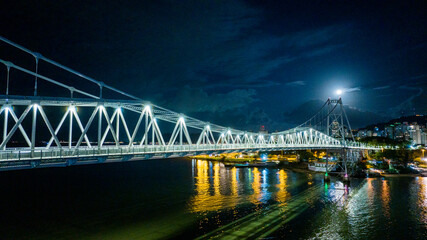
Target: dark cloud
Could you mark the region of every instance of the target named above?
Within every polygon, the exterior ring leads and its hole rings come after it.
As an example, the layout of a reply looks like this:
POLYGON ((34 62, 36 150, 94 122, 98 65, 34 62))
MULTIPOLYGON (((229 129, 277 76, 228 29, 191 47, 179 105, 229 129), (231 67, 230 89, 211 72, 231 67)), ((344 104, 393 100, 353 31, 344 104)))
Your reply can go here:
MULTIPOLYGON (((289 112, 284 113, 284 118, 286 122, 297 125, 302 123, 311 118, 323 105, 325 101, 321 100, 312 100, 305 102, 289 112)), ((358 128, 363 127, 367 125, 372 124, 383 121, 387 119, 386 117, 372 112, 366 111, 349 106, 344 104, 344 109, 350 122, 350 125, 354 128, 358 128)), ((321 122, 320 119, 324 119, 320 116, 316 122, 321 122)), ((325 124, 324 120, 321 124, 325 124)), ((327 116, 325 114, 321 116, 327 116)))
POLYGON ((390 88, 390 86, 388 85, 384 86, 381 86, 373 88, 373 90, 381 90, 390 88))
MULTIPOLYGON (((416 111, 415 107, 416 103, 427 104, 427 98, 422 99, 422 98, 415 102, 414 100, 418 98, 419 97, 421 97, 424 92, 423 88, 419 87, 415 87, 403 85, 399 87, 399 89, 406 90, 408 90, 412 92, 407 99, 406 99, 394 108, 395 114, 398 115, 402 114, 403 115, 408 115, 412 114, 416 111)), ((420 110, 426 110, 425 105, 420 105, 422 106, 420 110)))
POLYGON ((251 89, 238 89, 225 93, 215 93, 209 94, 201 89, 199 88, 193 88, 189 86, 185 86, 172 100, 170 104, 166 103, 165 104, 173 106, 180 110, 184 112, 193 113, 207 112, 216 113, 245 108, 249 105, 259 100, 256 98, 256 94, 255 90, 251 89))
POLYGON ((289 82, 285 84, 288 86, 305 86, 306 84, 306 82, 302 81, 292 81, 294 82, 289 82))

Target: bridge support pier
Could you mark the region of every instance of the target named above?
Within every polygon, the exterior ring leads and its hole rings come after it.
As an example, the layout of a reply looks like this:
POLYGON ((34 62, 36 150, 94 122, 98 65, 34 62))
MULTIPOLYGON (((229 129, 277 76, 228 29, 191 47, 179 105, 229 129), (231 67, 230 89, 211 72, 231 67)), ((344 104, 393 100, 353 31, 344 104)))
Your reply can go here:
POLYGON ((329 153, 327 150, 326 158, 325 173, 324 177, 324 181, 325 183, 330 181, 330 177, 328 173, 328 165, 329 153))
POLYGON ((326 172, 324 176, 324 181, 325 183, 330 182, 330 177, 328 173, 326 172))
POLYGON ((343 177, 343 182, 345 183, 349 183, 350 182, 350 178, 346 172, 345 175, 343 177))

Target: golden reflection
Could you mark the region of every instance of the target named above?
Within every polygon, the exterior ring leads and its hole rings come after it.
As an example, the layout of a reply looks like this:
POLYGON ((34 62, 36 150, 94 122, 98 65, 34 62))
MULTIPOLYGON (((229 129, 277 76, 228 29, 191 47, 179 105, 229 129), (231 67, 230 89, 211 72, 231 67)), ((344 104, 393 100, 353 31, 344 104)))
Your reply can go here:
POLYGON ((199 196, 200 195, 205 195, 209 194, 209 180, 208 171, 209 169, 208 162, 200 160, 197 160, 197 169, 196 186, 196 190, 199 196))
POLYGON ((261 188, 261 174, 259 170, 255 167, 253 170, 253 180, 252 185, 253 193, 250 197, 250 201, 255 204, 259 204, 262 197, 261 188))
POLYGON ((231 178, 231 195, 233 196, 237 196, 238 192, 237 179, 237 168, 235 167, 234 166, 231 170, 232 175, 231 178))
POLYGON ((279 182, 280 183, 275 186, 278 188, 278 191, 276 195, 276 201, 280 202, 281 207, 282 206, 286 205, 286 201, 289 199, 290 195, 288 191, 287 190, 288 185, 287 184, 287 179, 288 177, 286 171, 283 170, 283 169, 278 172, 279 182))
POLYGON ((307 182, 310 187, 313 183, 313 176, 310 172, 308 175, 308 182, 307 182))
MULTIPOLYGON (((231 170, 231 194, 233 202, 232 204, 233 206, 237 206, 238 202, 238 186, 237 179, 238 177, 237 172, 237 168, 235 167, 234 166, 231 170)), ((234 219, 237 219, 237 215, 238 213, 236 209, 234 209, 233 214, 234 219)))
POLYGON ((367 193, 369 201, 373 202, 371 201, 373 201, 374 193, 374 188, 373 186, 374 182, 372 181, 375 181, 371 178, 367 178, 367 187, 368 185, 367 193))
POLYGON ((194 176, 195 182, 195 194, 189 203, 190 209, 193 212, 198 212, 217 211, 224 208, 230 208, 235 207, 238 203, 238 192, 237 169, 235 168, 228 170, 221 167, 219 162, 213 162, 211 166, 213 171, 212 177, 212 181, 210 181, 209 170, 209 162, 204 160, 196 160, 196 176, 194 176), (221 186, 228 183, 226 182, 231 182, 231 192, 227 195, 221 192, 221 186), (231 174, 223 174, 230 170, 231 174))
POLYGON ((213 167, 214 173, 213 179, 214 185, 214 196, 218 196, 221 195, 220 190, 220 177, 219 175, 220 167, 218 162, 215 162, 213 167))
POLYGON ((390 216, 390 210, 389 206, 390 198, 390 188, 388 184, 390 182, 383 180, 382 182, 382 186, 381 197, 384 214, 385 216, 389 218, 390 216))
POLYGON ((213 206, 209 206, 209 201, 211 197, 209 191, 210 186, 209 181, 209 176, 208 174, 209 166, 207 161, 199 160, 197 160, 196 165, 196 171, 197 175, 193 178, 195 178, 195 186, 196 194, 192 200, 192 211, 197 212, 202 211, 213 210, 217 209, 213 206))
POLYGON ((420 220, 425 224, 427 224, 427 177, 418 177, 419 188, 418 193, 418 205, 421 211, 421 213, 420 220))

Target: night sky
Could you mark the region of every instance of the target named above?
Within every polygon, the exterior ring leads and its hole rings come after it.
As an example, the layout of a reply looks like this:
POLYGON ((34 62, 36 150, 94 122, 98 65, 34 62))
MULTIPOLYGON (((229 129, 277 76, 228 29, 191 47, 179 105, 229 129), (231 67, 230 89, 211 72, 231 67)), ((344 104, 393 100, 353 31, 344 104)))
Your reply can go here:
MULTIPOLYGON (((14 1, 2 2, 0 9, 0 35, 94 78, 161 106, 208 121, 241 129, 257 129, 264 124, 270 131, 292 127, 308 118, 328 97, 334 97, 337 89, 344 89, 343 100, 353 126, 358 127, 404 115, 427 114, 427 1, 401 1, 397 3, 385 1, 262 1, 102 1, 60 1, 14 1)), ((0 52, 5 45, 0 43, 0 52)))

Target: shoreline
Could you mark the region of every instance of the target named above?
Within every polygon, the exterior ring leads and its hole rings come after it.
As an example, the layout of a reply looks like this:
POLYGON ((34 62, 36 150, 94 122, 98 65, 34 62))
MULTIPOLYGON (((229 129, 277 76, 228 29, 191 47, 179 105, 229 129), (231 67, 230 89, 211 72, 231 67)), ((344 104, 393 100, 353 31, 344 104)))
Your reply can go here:
MULTIPOLYGON (((319 174, 323 174, 325 173, 313 171, 308 169, 308 163, 304 163, 298 162, 300 163, 292 162, 286 162, 282 160, 275 160, 280 162, 277 166, 284 169, 289 170, 296 172, 302 173, 319 174)), ((243 159, 225 158, 225 159, 205 157, 198 157, 197 160, 213 161, 218 162, 236 164, 240 164, 244 162, 258 162, 261 160, 255 159, 243 159)), ((384 174, 366 177, 363 178, 385 178, 408 177, 427 177, 426 171, 424 176, 422 173, 414 174, 415 173, 409 174, 384 174)), ((340 175, 333 172, 329 173, 332 175, 340 175)), ((194 159, 192 158, 188 157, 190 158, 188 159, 194 159)), ((354 177, 357 178, 361 178, 359 177, 354 177)))
POLYGON ((425 176, 424 176, 420 173, 418 174, 382 174, 381 177, 391 178, 400 177, 427 177, 427 175, 425 176))

